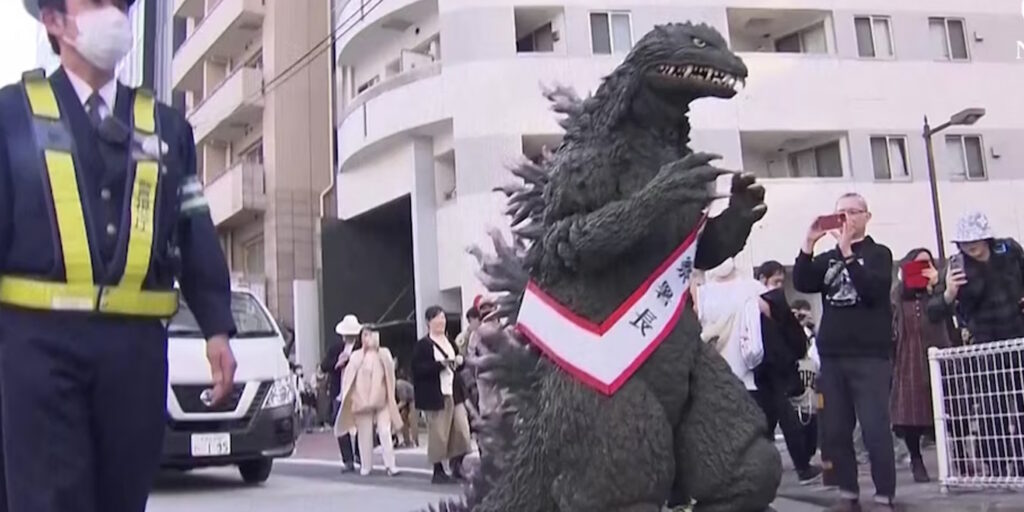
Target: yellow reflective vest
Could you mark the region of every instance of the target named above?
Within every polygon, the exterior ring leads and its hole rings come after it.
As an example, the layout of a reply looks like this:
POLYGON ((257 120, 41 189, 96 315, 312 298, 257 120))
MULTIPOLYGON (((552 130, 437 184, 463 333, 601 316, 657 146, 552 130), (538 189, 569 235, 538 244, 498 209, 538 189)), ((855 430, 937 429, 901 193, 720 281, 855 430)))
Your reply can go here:
MULTIPOLYGON (((144 290, 142 286, 148 272, 153 248, 157 199, 156 195, 160 176, 160 149, 151 154, 140 149, 132 152, 136 165, 130 199, 130 229, 125 268, 117 286, 98 286, 93 275, 93 265, 82 204, 70 130, 62 114, 50 82, 39 73, 27 73, 23 79, 23 85, 33 118, 36 140, 44 165, 59 237, 55 242, 59 246, 65 269, 65 283, 24 276, 0 275, 0 303, 29 309, 71 311, 89 311, 102 314, 168 318, 176 313, 179 303, 177 290, 144 290)), ((137 90, 133 106, 135 140, 156 140, 155 99, 149 91, 137 90)))

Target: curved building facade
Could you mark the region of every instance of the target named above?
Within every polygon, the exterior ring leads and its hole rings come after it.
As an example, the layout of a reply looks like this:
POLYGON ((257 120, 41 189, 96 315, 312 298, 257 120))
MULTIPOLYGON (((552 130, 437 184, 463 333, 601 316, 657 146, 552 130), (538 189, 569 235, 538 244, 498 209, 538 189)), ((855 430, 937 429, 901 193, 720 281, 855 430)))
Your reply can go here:
POLYGON ((417 313, 433 302, 459 312, 482 289, 474 276, 476 264, 464 249, 474 243, 488 247, 487 228, 507 229, 503 197, 491 189, 512 179, 506 168, 522 154, 534 156, 559 142, 562 131, 540 92, 541 84, 567 84, 582 94, 593 91, 638 39, 659 23, 690 20, 716 26, 751 70, 745 89, 731 101, 704 99, 691 106, 692 148, 724 155, 721 166, 756 173, 768 189, 769 214, 756 228, 741 259, 751 265, 770 258, 791 264, 812 217, 830 211, 837 196, 853 190, 865 195, 873 212, 872 234, 899 255, 915 246, 936 246, 923 124, 925 115, 937 126, 965 107, 986 108, 986 115, 973 126, 955 126, 933 136, 940 202, 947 235, 964 209, 987 210, 1001 235, 1020 237, 1024 213, 1017 199, 1024 190, 1024 135, 1024 74, 1016 54, 1024 31, 1019 2, 1006 0, 967 3, 956 0, 838 0, 824 4, 811 0, 774 1, 561 0, 543 5, 511 0, 352 0, 341 4, 338 19, 337 70, 338 216, 350 220, 397 199, 410 197, 417 313))

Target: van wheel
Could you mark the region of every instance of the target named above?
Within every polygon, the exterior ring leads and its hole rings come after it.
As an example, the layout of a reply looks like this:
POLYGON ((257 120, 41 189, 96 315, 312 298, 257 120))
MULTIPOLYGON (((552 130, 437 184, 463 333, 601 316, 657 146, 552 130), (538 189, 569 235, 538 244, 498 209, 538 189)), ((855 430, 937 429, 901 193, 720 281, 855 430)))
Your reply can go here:
POLYGON ((248 484, 259 484, 264 482, 269 478, 273 465, 273 460, 269 458, 253 460, 243 462, 238 465, 239 471, 244 482, 248 484))

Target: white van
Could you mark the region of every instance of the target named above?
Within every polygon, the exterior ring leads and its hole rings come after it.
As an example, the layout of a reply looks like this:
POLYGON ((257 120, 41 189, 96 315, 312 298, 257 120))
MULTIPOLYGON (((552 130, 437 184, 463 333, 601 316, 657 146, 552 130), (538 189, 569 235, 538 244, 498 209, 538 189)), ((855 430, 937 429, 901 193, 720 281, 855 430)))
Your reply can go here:
POLYGON ((237 465, 244 481, 252 484, 264 482, 270 475, 274 458, 290 456, 294 450, 298 432, 294 383, 289 364, 284 354, 285 341, 280 328, 258 298, 247 290, 233 290, 231 308, 238 332, 231 343, 237 365, 234 391, 223 404, 208 406, 212 382, 204 338, 192 313, 182 301, 179 311, 168 324, 168 342, 169 384, 167 402, 168 419, 162 462, 165 468, 187 470, 200 467, 237 465))

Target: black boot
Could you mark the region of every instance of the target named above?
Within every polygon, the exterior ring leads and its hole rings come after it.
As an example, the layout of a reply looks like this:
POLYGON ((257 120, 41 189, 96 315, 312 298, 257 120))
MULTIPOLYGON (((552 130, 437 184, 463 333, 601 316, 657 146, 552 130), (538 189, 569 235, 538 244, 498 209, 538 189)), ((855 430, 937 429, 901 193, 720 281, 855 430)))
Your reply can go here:
POLYGON ((458 456, 451 459, 449 465, 451 472, 451 477, 455 480, 461 481, 466 479, 463 472, 463 462, 464 456, 458 456))
POLYGON ((434 484, 446 484, 451 483, 451 479, 445 471, 441 463, 434 464, 432 482, 434 484))
POLYGON ((355 471, 355 467, 352 458, 352 448, 350 439, 347 435, 343 437, 337 438, 338 445, 342 456, 343 464, 341 471, 343 473, 349 473, 355 471))
POLYGON ((915 482, 922 483, 930 482, 930 477, 927 471, 927 469, 922 459, 918 458, 911 459, 911 466, 913 477, 915 482))

